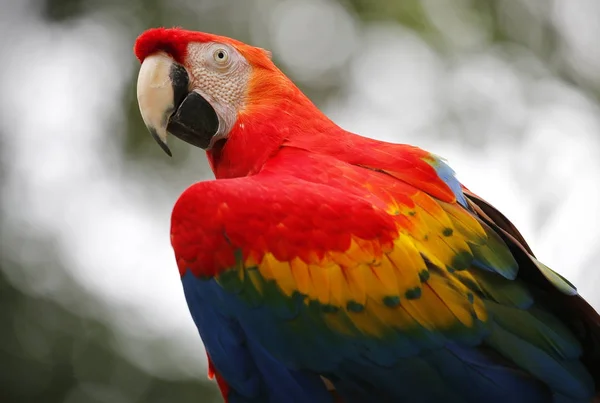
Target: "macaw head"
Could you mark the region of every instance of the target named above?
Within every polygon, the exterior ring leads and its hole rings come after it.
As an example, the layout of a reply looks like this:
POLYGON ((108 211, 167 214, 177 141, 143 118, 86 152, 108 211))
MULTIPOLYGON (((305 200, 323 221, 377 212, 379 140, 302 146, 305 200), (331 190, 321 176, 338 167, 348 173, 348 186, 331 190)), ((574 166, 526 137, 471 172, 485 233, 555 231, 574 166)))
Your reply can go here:
POLYGON ((134 47, 135 54, 142 64, 138 77, 137 88, 138 101, 142 117, 150 132, 166 153, 171 155, 166 141, 169 133, 191 144, 207 150, 222 146, 227 139, 252 125, 258 115, 266 118, 284 102, 301 97, 301 93, 271 60, 270 53, 265 50, 225 37, 175 28, 154 28, 146 31, 139 36, 134 47))

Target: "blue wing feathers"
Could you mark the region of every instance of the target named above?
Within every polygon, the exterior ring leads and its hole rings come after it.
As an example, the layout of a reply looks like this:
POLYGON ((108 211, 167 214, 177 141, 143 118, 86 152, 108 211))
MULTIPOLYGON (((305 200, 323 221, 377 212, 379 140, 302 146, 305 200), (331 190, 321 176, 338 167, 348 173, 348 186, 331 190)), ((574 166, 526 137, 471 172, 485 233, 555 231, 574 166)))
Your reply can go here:
POLYGON ((503 359, 496 354, 483 348, 463 347, 448 343, 445 347, 423 353, 418 356, 404 359, 389 367, 376 366, 372 364, 368 366, 363 363, 349 362, 337 371, 334 383, 340 394, 352 402, 385 401, 391 397, 393 402, 454 403, 480 402, 493 403, 515 402, 520 403, 545 403, 551 401, 552 393, 545 385, 526 373, 513 368, 503 359), (357 396, 370 396, 370 399, 362 399, 357 396))
POLYGON ((453 344, 446 346, 445 350, 436 353, 427 355, 426 360, 436 367, 444 376, 447 382, 453 385, 455 389, 461 392, 468 402, 474 402, 501 403, 505 402, 540 403, 550 401, 551 393, 547 387, 523 371, 517 370, 496 353, 484 347, 476 348, 466 348, 453 344))
MULTIPOLYGON (((449 343, 437 348, 423 349, 409 358, 402 349, 395 350, 384 344, 368 344, 321 336, 327 334, 302 311, 308 307, 300 307, 301 314, 292 317, 308 322, 299 324, 297 329, 312 329, 314 334, 305 334, 306 340, 285 331, 281 318, 266 307, 258 307, 246 304, 237 295, 228 293, 214 280, 199 280, 188 272, 183 278, 184 290, 192 315, 215 367, 231 387, 230 403, 321 402, 333 402, 318 374, 322 374, 331 380, 346 403, 361 403, 390 399, 395 402, 478 402, 484 400, 488 403, 561 401, 570 402, 567 398, 556 395, 542 382, 526 372, 519 370, 505 358, 483 346, 469 346, 449 343), (311 368, 316 372, 303 372, 298 367, 311 368)), ((501 327, 496 336, 490 335, 490 344, 502 353, 517 353, 523 356, 521 366, 545 382, 551 382, 556 391, 585 400, 589 385, 579 383, 581 374, 571 363, 559 363, 552 357, 535 350, 532 345, 511 334, 512 339, 503 334, 501 327)), ((576 354, 576 351, 563 346, 565 353, 576 354)), ((504 355, 517 363, 515 357, 504 355)))
POLYGON ((438 175, 446 184, 450 188, 454 194, 458 203, 467 209, 468 205, 465 195, 463 194, 462 187, 460 183, 456 177, 453 169, 445 162, 443 158, 430 154, 430 156, 434 160, 431 162, 427 161, 433 166, 436 171, 438 175))
POLYGON ((254 362, 247 348, 244 344, 244 337, 238 325, 219 312, 210 304, 203 303, 202 299, 212 297, 208 292, 201 295, 196 283, 201 282, 188 272, 182 279, 184 292, 191 315, 199 331, 207 352, 213 361, 219 372, 231 387, 233 395, 230 400, 242 403, 260 402, 263 397, 261 393, 261 382, 254 362))
MULTIPOLYGON (((199 331, 207 351, 217 370, 230 387, 229 403, 277 403, 281 402, 300 403, 308 402, 323 403, 332 402, 332 398, 318 375, 288 368, 280 361, 275 360, 263 347, 245 333, 239 322, 227 316, 226 304, 235 304, 235 297, 227 294, 214 280, 199 280, 188 271, 182 278, 183 288, 190 312, 199 331)), ((252 314, 249 308, 248 315, 252 314)))

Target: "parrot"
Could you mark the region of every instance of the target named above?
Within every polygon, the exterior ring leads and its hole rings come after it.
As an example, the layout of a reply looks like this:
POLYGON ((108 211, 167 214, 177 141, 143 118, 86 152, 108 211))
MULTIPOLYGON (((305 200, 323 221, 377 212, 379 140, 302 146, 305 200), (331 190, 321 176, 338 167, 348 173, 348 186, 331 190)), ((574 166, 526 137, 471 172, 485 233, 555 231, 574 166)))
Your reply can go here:
POLYGON ((145 30, 135 41, 134 53, 141 64, 137 79, 137 98, 142 120, 157 143, 170 157, 169 134, 203 150, 215 178, 191 184, 178 198, 171 213, 170 240, 190 315, 207 352, 209 377, 215 380, 225 403, 330 403, 401 402, 492 403, 593 402, 600 388, 600 316, 568 280, 539 261, 519 231, 498 209, 463 185, 445 159, 415 146, 380 141, 344 130, 325 115, 275 64, 270 51, 216 34, 162 27, 145 30))

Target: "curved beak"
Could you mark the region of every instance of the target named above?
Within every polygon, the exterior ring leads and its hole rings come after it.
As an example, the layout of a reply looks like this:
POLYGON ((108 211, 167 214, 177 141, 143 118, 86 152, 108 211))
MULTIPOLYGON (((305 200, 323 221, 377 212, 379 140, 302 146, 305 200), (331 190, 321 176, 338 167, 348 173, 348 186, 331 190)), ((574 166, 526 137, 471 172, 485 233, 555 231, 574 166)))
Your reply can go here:
POLYGON ((165 53, 160 52, 149 56, 144 60, 140 69, 137 85, 137 95, 140 112, 145 123, 152 136, 166 153, 171 156, 170 150, 167 144, 167 138, 169 133, 193 145, 206 149, 209 145, 213 136, 217 133, 219 124, 215 109, 198 93, 189 89, 189 76, 186 70, 181 64, 177 63, 165 53))

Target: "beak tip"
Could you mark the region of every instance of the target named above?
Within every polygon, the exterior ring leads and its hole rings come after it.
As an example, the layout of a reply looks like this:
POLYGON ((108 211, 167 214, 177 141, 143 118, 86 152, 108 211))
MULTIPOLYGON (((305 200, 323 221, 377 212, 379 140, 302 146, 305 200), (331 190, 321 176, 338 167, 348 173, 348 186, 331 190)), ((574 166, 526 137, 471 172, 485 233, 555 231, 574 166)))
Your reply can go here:
POLYGON ((149 126, 147 126, 148 129, 154 139, 159 145, 164 152, 170 157, 172 157, 172 154, 166 142, 162 140, 161 136, 158 133, 153 127, 149 126))

